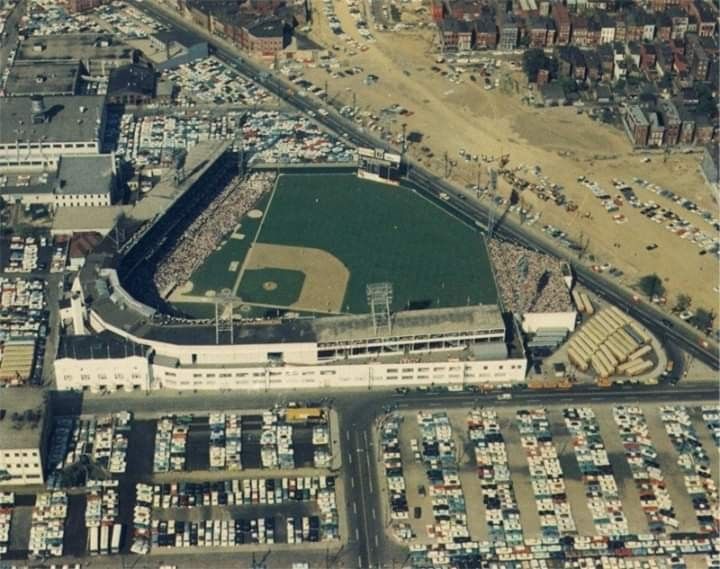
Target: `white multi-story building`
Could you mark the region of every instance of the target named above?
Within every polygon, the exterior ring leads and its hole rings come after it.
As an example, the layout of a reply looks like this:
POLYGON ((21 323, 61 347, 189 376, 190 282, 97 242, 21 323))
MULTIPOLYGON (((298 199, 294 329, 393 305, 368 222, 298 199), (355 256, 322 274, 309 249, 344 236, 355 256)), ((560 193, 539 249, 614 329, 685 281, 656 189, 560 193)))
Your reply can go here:
POLYGON ((0 423, 0 486, 41 485, 44 481, 43 459, 47 430, 51 422, 45 417, 46 411, 41 391, 33 388, 6 388, 0 395, 0 409, 2 409, 0 423))

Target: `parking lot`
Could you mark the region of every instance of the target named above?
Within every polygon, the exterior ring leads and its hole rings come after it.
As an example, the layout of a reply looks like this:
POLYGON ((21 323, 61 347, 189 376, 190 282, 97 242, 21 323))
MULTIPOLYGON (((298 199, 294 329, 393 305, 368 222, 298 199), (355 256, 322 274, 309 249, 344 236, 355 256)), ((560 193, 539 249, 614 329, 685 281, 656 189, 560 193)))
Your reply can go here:
POLYGON ((339 548, 345 533, 343 485, 331 472, 335 452, 332 433, 336 417, 323 408, 276 408, 269 411, 252 411, 135 417, 127 412, 109 415, 55 418, 48 451, 49 491, 36 495, 6 496, 0 510, 0 547, 7 549, 7 558, 76 556, 119 553, 149 553, 153 548, 172 552, 187 548, 189 554, 201 547, 221 551, 227 548, 277 545, 282 548, 314 543, 323 548, 339 548), (169 428, 170 445, 158 442, 158 435, 169 428), (318 468, 318 452, 328 460, 318 468), (232 460, 218 461, 218 453, 232 460), (268 463, 268 454, 276 457, 268 463))
POLYGON ((378 466, 382 480, 390 467, 394 497, 404 485, 405 515, 401 499, 382 503, 389 532, 398 541, 432 548, 448 542, 448 535, 461 536, 464 531, 458 521, 465 520, 470 539, 499 546, 561 542, 562 536, 653 535, 662 540, 679 531, 691 533, 701 532, 700 519, 717 528, 717 519, 707 522, 705 505, 717 508, 718 456, 711 428, 714 408, 705 408, 705 420, 700 407, 674 408, 662 411, 656 406, 600 406, 578 408, 520 409, 512 407, 449 410, 432 413, 410 411, 394 412, 386 417, 379 428, 386 431, 378 446, 378 466), (680 438, 673 442, 666 431, 668 422, 674 434, 682 426, 680 438), (692 463, 681 455, 694 452, 692 463), (397 437, 397 446, 388 443, 397 437))

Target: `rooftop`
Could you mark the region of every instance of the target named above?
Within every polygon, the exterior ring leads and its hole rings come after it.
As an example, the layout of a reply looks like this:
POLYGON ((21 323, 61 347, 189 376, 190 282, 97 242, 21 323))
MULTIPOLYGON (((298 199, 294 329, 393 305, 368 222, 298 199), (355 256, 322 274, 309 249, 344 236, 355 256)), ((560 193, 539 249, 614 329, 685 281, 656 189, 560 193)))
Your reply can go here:
POLYGON ((134 60, 135 50, 131 47, 121 43, 108 34, 88 33, 80 33, 76 34, 61 34, 49 36, 33 36, 23 41, 17 49, 17 61, 40 61, 55 60, 78 61, 86 61, 94 59, 121 59, 134 60))
POLYGON ((4 98, 0 110, 0 140, 0 144, 11 144, 19 140, 23 141, 51 143, 56 142, 89 142, 98 140, 98 119, 102 116, 105 102, 104 96, 55 96, 43 98, 45 121, 33 124, 32 102, 30 97, 14 97, 4 98))
POLYGON ((81 156, 65 156, 61 158, 58 175, 59 181, 57 193, 63 195, 76 195, 105 194, 111 192, 114 172, 114 158, 110 153, 101 155, 81 156))
POLYGON ((65 62, 55 61, 42 63, 26 62, 20 62, 12 67, 6 81, 6 90, 9 95, 16 96, 22 96, 38 94, 45 95, 75 95, 82 65, 76 62, 65 62))
POLYGON ((95 335, 71 336, 64 336, 60 338, 57 358, 60 359, 68 357, 76 359, 98 359, 127 357, 134 355, 145 357, 149 350, 147 347, 136 344, 109 332, 103 332, 95 335))
POLYGON ((385 337, 400 338, 433 335, 445 335, 459 333, 498 330, 504 331, 504 325, 499 308, 494 305, 479 305, 466 307, 429 309, 399 312, 393 315, 391 332, 375 331, 371 314, 319 318, 312 323, 319 343, 354 341, 362 341, 385 337))
POLYGON ((108 95, 114 95, 120 93, 133 93, 153 97, 155 93, 156 77, 155 71, 151 68, 135 64, 129 64, 113 70, 110 74, 108 86, 108 95))
POLYGON ((45 405, 43 399, 43 391, 35 388, 18 387, 16 388, 8 388, 0 390, 0 409, 5 410, 5 417, 0 422, 0 449, 39 449, 43 430, 42 425, 45 412, 45 405), (27 411, 40 412, 40 421, 36 424, 31 420, 13 421, 13 413, 23 414, 27 411))
POLYGON ((285 24, 280 18, 270 18, 272 19, 263 20, 248 26, 248 33, 256 37, 262 37, 269 38, 283 36, 285 29, 285 24))

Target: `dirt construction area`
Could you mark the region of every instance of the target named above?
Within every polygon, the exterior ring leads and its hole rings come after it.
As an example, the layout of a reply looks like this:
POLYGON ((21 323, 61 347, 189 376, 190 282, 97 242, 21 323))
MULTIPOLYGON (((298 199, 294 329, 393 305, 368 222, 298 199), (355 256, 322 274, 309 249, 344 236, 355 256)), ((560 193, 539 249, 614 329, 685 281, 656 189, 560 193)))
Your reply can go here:
MULTIPOLYGON (((435 63, 434 32, 431 27, 406 32, 378 31, 368 17, 368 26, 375 40, 363 40, 346 2, 333 2, 334 11, 347 37, 332 33, 321 3, 315 3, 311 38, 330 48, 338 63, 331 69, 306 67, 303 76, 321 88, 327 81, 328 97, 337 106, 356 104, 355 121, 376 132, 379 126, 391 131, 396 142, 405 122, 408 133, 421 133, 422 141, 410 144, 409 154, 438 174, 445 170, 445 152, 452 165, 449 178, 463 186, 487 183, 487 165, 496 165, 500 156, 508 155, 507 169, 519 169, 518 175, 536 184, 540 175, 564 188, 565 196, 579 207, 572 213, 525 190, 521 196, 522 207, 539 216, 533 224, 538 233, 545 224, 564 230, 569 238, 587 245, 587 257, 594 256, 593 264, 608 264, 625 272, 620 281, 633 287, 642 276, 656 272, 664 279, 669 305, 680 291, 693 297, 693 307, 713 308, 717 305, 718 261, 712 254, 701 254, 702 249, 686 232, 681 235, 666 228, 666 223, 654 222, 626 203, 620 206, 616 220, 577 178, 583 175, 615 197, 614 178, 632 186, 640 202, 652 201, 678 215, 713 240, 718 234, 707 220, 634 181, 636 177, 667 189, 696 203, 699 209, 714 211, 718 208, 699 171, 700 154, 644 155, 634 151, 622 129, 597 122, 572 107, 537 109, 520 100, 528 94, 527 85, 517 65, 506 62, 493 66, 492 75, 499 85, 486 89, 481 80, 471 81, 472 69, 461 73, 446 64, 435 63), (338 75, 335 71, 361 67, 362 72, 338 75), (486 156, 487 162, 464 159, 472 155, 486 156), (407 113, 387 112, 394 105, 400 105, 407 113), (377 77, 375 82, 367 80, 369 73, 377 77), (645 249, 652 244, 658 245, 652 250, 645 249)), ((508 198, 511 188, 500 178, 498 193, 508 198)), ((426 9, 416 2, 407 5, 408 11, 426 9)), ((429 21, 426 11, 421 18, 429 21)))
MULTIPOLYGON (((312 312, 340 312, 350 275, 348 268, 333 255, 321 249, 261 243, 255 243, 251 248, 243 272, 256 270, 275 269, 300 272, 305 275, 298 297, 289 307, 293 309, 312 312)), ((282 294, 282 282, 265 281, 261 284, 265 292, 282 294)), ((242 289, 243 275, 239 284, 242 289)), ((270 302, 273 294, 268 294, 270 302)))

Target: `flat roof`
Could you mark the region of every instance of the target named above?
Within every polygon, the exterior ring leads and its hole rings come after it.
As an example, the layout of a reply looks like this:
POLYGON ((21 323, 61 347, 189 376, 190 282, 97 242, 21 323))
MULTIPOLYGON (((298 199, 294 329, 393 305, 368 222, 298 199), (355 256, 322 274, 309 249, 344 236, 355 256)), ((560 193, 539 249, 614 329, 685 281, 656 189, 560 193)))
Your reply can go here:
POLYGON ((57 193, 61 195, 78 195, 105 194, 111 192, 114 172, 114 157, 110 154, 102 155, 78 156, 63 156, 60 160, 58 175, 59 181, 57 193))
POLYGON ((23 142, 89 142, 98 140, 98 117, 102 116, 105 103, 105 96, 52 96, 43 98, 45 121, 34 125, 32 118, 32 103, 30 97, 6 97, 0 107, 0 143, 7 144, 14 143, 19 140, 23 142))
POLYGON ((45 414, 45 407, 43 399, 43 391, 37 388, 25 387, 0 389, 0 408, 6 411, 4 419, 0 420, 0 449, 39 449, 43 430, 43 422, 45 414), (27 411, 39 412, 41 417, 35 428, 32 421, 13 421, 13 412, 22 415, 27 411))
POLYGON ((51 194, 55 187, 57 179, 56 173, 52 172, 14 172, 12 173, 0 173, 0 195, 37 194, 51 194))
POLYGON ((124 210, 123 206, 104 206, 102 207, 71 207, 59 208, 55 214, 51 230, 53 234, 67 234, 81 232, 98 232, 102 234, 107 234, 115 224, 117 218, 124 210))
POLYGON ((387 337, 410 337, 426 335, 441 335, 490 330, 504 330, 504 323, 499 308, 495 305, 477 305, 468 307, 450 308, 439 308, 396 312, 392 317, 391 331, 375 330, 371 314, 325 317, 314 320, 313 325, 319 343, 371 340, 387 337))
POLYGON ((65 336, 60 337, 57 358, 92 359, 103 359, 127 357, 134 355, 144 357, 150 349, 106 331, 95 335, 65 336))
POLYGON ((56 61, 52 62, 19 62, 11 68, 6 83, 6 90, 9 95, 16 96, 26 96, 35 94, 52 95, 71 95, 75 94, 80 73, 80 64, 76 62, 65 62, 56 61))
POLYGON ((135 49, 120 42, 110 34, 94 33, 78 33, 76 34, 58 34, 50 36, 33 36, 21 42, 17 50, 17 56, 18 61, 67 60, 114 59, 123 59, 132 60, 135 49))

